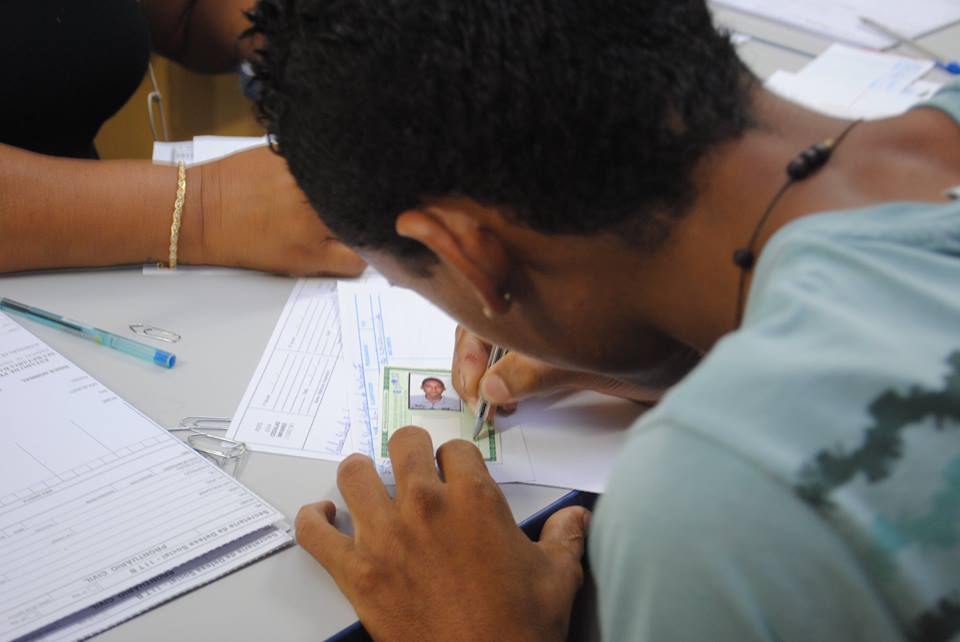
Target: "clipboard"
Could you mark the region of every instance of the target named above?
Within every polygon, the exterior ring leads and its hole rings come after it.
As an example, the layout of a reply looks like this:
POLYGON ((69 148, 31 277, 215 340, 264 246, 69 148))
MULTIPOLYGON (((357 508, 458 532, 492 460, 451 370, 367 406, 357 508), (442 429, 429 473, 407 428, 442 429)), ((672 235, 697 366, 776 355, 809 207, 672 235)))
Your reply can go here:
MULTIPOLYGON (((564 508, 572 506, 581 506, 592 510, 597 499, 597 494, 574 490, 571 491, 519 523, 520 527, 531 540, 537 541, 548 518, 554 513, 564 508)), ((372 639, 361 623, 358 621, 327 638, 327 642, 372 642, 372 639)))

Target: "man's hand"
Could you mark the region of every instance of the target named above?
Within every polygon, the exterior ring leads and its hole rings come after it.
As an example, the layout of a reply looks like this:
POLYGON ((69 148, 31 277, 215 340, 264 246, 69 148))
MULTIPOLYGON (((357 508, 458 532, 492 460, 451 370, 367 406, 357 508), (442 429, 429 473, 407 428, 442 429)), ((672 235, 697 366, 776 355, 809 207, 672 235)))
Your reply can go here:
MULTIPOLYGON (((238 153, 192 169, 187 190, 200 190, 202 217, 197 256, 184 255, 185 262, 241 267, 293 275, 332 275, 355 276, 364 269, 366 262, 335 238, 321 220, 289 173, 284 160, 265 147, 238 153), (192 180, 198 171, 201 182, 192 180)), ((194 213, 184 210, 185 229, 197 229, 186 218, 194 213)), ((185 237, 183 243, 198 244, 185 237)))
POLYGON ((564 640, 573 600, 582 580, 581 559, 589 514, 584 508, 573 507, 557 512, 545 523, 540 542, 531 542, 515 524, 504 496, 488 472, 476 446, 464 440, 447 441, 437 452, 438 473, 429 434, 420 428, 406 427, 395 433, 388 445, 396 481, 396 497, 391 499, 368 457, 353 455, 341 463, 337 484, 350 512, 355 529, 354 538, 339 532, 332 524, 336 509, 330 501, 303 506, 296 519, 297 541, 327 569, 356 610, 362 623, 375 639, 431 641, 516 640, 564 640))
POLYGON ((631 381, 592 373, 562 369, 515 352, 508 353, 488 371, 487 367, 490 345, 458 325, 452 370, 453 384, 460 396, 473 405, 480 396, 503 411, 510 413, 521 399, 545 395, 563 390, 588 390, 649 404, 655 403, 669 387, 678 381, 699 361, 699 355, 693 350, 677 344, 664 350, 664 358, 660 363, 652 364, 631 381))

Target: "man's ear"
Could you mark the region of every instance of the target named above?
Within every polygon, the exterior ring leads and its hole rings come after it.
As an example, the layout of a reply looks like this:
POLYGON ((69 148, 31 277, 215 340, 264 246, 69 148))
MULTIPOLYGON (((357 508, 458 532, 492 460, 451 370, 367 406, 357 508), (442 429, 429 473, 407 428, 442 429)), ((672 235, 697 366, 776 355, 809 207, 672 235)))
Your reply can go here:
POLYGON ((506 285, 510 275, 512 261, 504 243, 477 216, 458 206, 443 204, 405 211, 398 216, 395 224, 398 235, 418 241, 427 247, 449 268, 460 275, 471 286, 481 303, 487 316, 505 313, 511 304, 506 294, 506 285))

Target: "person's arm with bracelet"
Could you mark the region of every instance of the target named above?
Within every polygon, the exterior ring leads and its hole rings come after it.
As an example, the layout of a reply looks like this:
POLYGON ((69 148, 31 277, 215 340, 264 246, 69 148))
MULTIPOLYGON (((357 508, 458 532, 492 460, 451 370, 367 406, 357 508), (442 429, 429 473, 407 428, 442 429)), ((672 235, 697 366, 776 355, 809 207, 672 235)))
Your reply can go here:
MULTIPOLYGON (((67 267, 95 267, 168 261, 170 232, 177 186, 177 168, 136 160, 99 161, 59 158, 28 152, 0 143, 0 272, 67 267)), ((334 238, 307 203, 286 170, 284 161, 264 147, 186 170, 186 196, 182 210, 178 257, 180 263, 234 266, 281 273, 354 275, 364 269, 363 261, 334 238)))
MULTIPOLYGON (((66 267, 75 268, 158 262, 167 265, 179 169, 142 160, 77 160, 38 154, 0 143, 0 273, 66 267)), ((177 254, 178 263, 220 265, 302 275, 324 274, 355 275, 366 265, 359 257, 335 240, 296 186, 283 160, 264 147, 185 170, 186 193, 181 215, 182 224, 177 254)), ((144 0, 142 5, 149 22, 153 43, 159 52, 200 71, 225 71, 235 68, 243 47, 252 47, 250 43, 238 44, 238 37, 248 23, 242 13, 248 2, 181 1, 171 2, 144 0)))

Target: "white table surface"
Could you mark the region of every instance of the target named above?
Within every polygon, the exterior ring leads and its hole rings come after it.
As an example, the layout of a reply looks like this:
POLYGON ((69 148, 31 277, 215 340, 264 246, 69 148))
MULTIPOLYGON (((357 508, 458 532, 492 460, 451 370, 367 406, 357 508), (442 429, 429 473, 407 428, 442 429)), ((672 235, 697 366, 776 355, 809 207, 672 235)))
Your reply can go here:
MULTIPOLYGON (((235 411, 294 282, 287 278, 247 273, 235 277, 186 274, 179 276, 143 276, 138 268, 89 272, 35 274, 0 277, 0 294, 133 338, 129 324, 146 323, 182 334, 182 341, 166 347, 178 356, 178 364, 170 371, 27 320, 22 324, 163 426, 174 426, 186 416, 230 416, 235 411)), ((357 620, 354 612, 325 571, 301 549, 292 547, 124 624, 97 639, 107 640, 320 640, 357 620)), ((238 479, 279 509, 291 522, 301 504, 329 498, 343 505, 335 484, 337 463, 252 452, 238 479)), ((561 496, 564 490, 511 483, 504 488, 517 518, 522 519, 561 496)))
MULTIPOLYGON (((139 268, 83 272, 30 274, 0 277, 0 294, 126 335, 130 324, 147 323, 182 334, 182 341, 170 347, 179 356, 176 368, 165 370, 37 324, 27 324, 31 330, 163 426, 172 426, 185 416, 230 416, 236 408, 293 284, 293 279, 248 273, 237 276, 184 275, 176 276, 144 276, 139 268)), ((294 546, 128 622, 98 637, 102 642, 137 641, 271 640, 276 642, 323 639, 355 621, 355 613, 325 571, 301 549, 294 546)), ((239 479, 283 512, 291 521, 301 504, 319 499, 331 499, 343 506, 335 485, 336 463, 253 452, 239 479)), ((763 38, 740 45, 741 56, 763 78, 778 69, 795 71, 831 44, 828 39, 722 8, 715 11, 718 21, 729 28, 763 38)), ((565 493, 559 489, 508 483, 504 488, 516 517, 521 520, 565 493)), ((921 39, 947 57, 960 58, 960 26, 956 25, 921 39)), ((935 70, 930 77, 945 82, 951 77, 935 70)))

